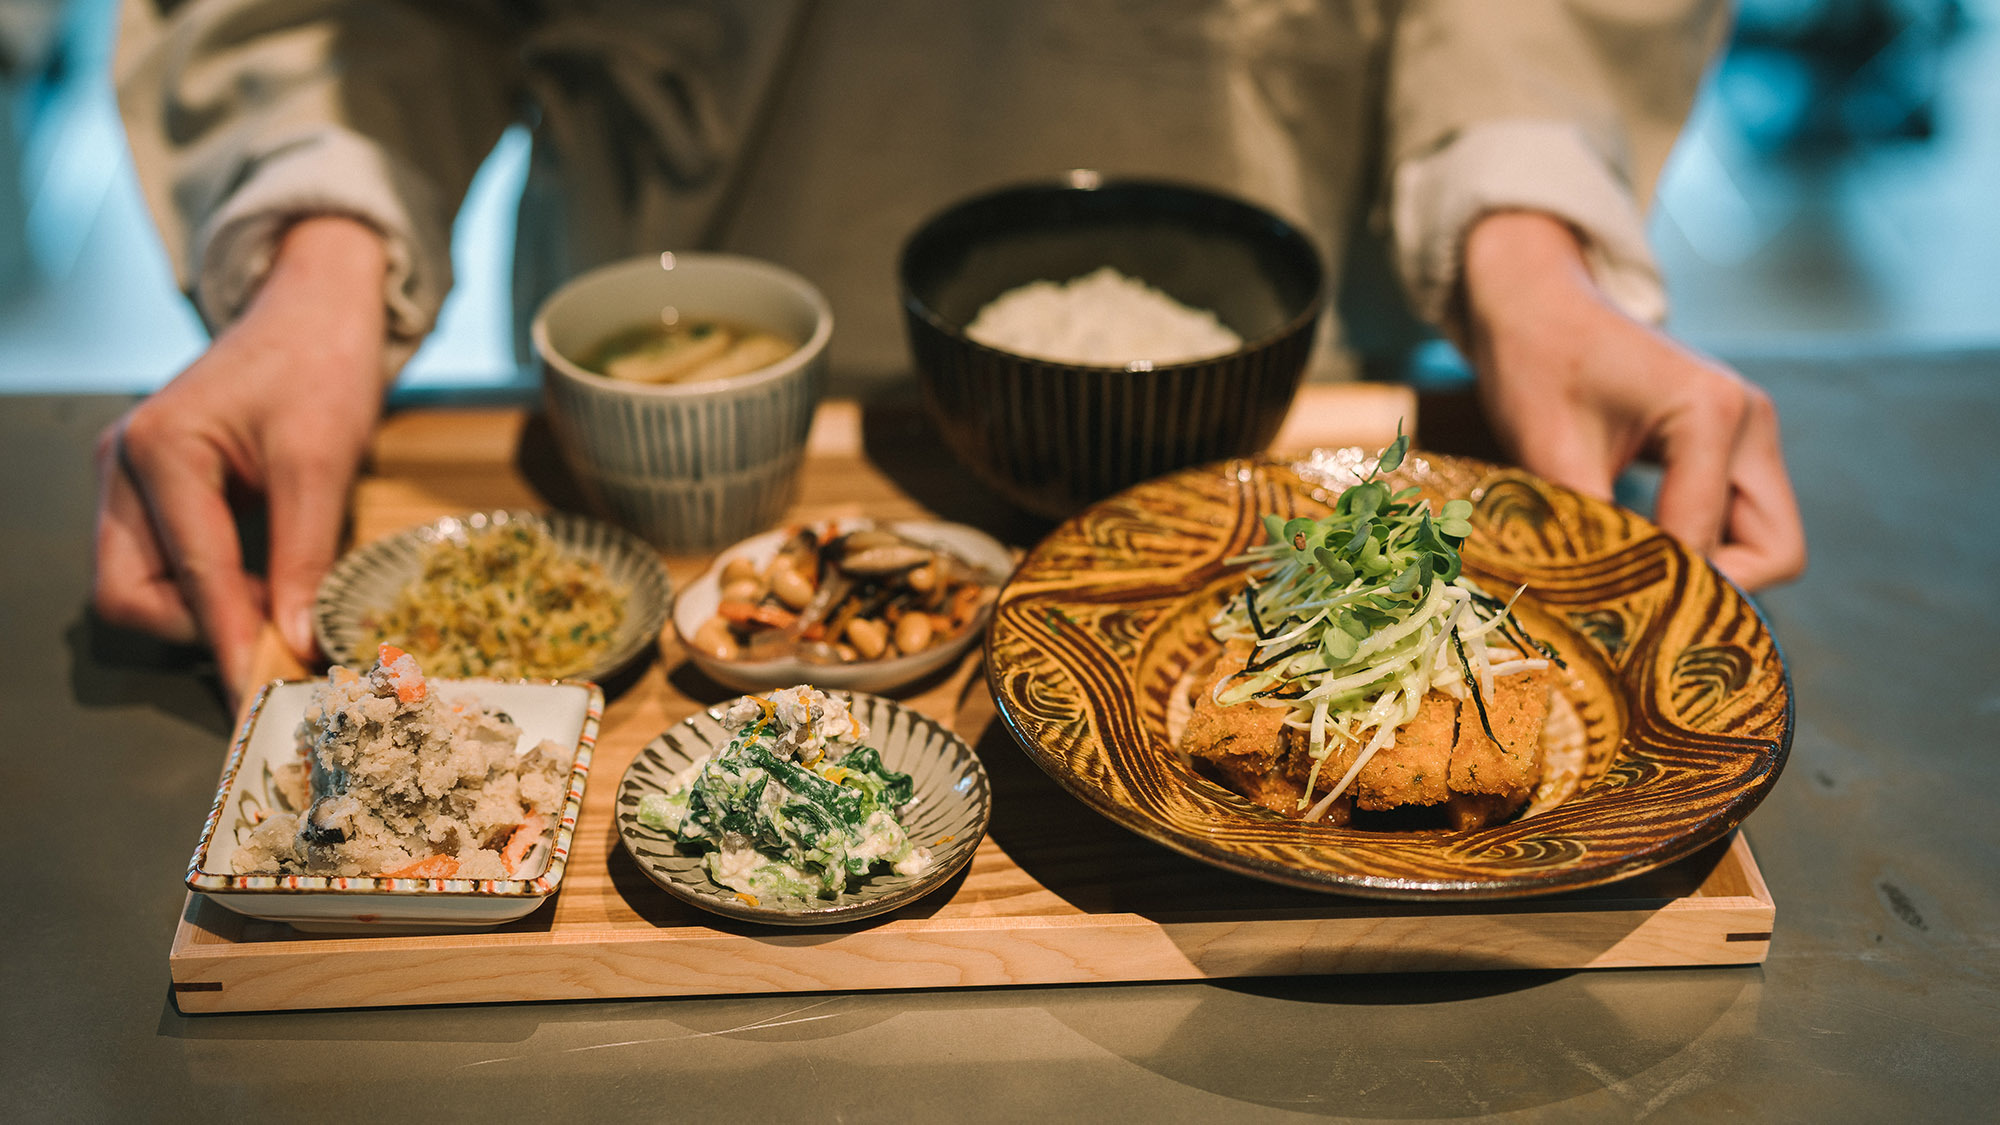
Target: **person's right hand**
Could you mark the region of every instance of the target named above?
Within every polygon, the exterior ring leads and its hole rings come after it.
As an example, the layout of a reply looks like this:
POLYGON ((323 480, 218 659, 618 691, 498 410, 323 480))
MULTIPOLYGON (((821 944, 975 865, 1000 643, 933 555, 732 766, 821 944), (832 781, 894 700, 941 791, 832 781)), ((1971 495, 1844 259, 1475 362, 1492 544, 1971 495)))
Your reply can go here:
POLYGON ((334 560, 346 500, 380 411, 388 374, 384 370, 383 241, 372 227, 342 217, 313 217, 292 225, 282 239, 272 269, 243 315, 220 333, 205 353, 161 390, 139 404, 99 437, 97 452, 99 484, 93 602, 102 619, 180 642, 206 641, 215 652, 232 705, 248 683, 257 636, 268 618, 302 660, 315 648, 308 614, 316 586, 334 560), (231 501, 245 491, 263 494, 268 508, 268 580, 247 572, 231 501))
POLYGON ((1706 359, 1620 311, 1598 289, 1585 264, 1580 240, 1561 220, 1535 212, 1499 212, 1481 219, 1466 239, 1464 269, 1469 345, 1489 419, 1502 445, 1522 466, 1554 482, 1608 501, 1618 474, 1641 456, 1657 460, 1663 472, 1653 518, 1660 527, 1706 556, 1729 578, 1750 592, 1797 578, 1808 561, 1805 532, 1783 456, 1776 410, 1764 393, 1727 367, 1706 359))

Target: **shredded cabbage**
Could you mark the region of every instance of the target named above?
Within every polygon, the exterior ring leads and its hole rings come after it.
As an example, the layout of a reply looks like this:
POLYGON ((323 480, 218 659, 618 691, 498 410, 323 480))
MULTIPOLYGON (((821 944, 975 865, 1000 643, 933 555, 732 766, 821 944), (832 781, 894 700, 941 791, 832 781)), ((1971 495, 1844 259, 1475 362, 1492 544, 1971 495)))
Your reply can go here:
POLYGON ((1379 477, 1400 466, 1409 444, 1401 432, 1360 482, 1342 492, 1332 513, 1319 519, 1264 517, 1268 541, 1231 561, 1251 564, 1251 582, 1216 613, 1210 627, 1217 640, 1248 642, 1251 652, 1246 668, 1214 686, 1217 703, 1288 707, 1287 724, 1305 730, 1313 764, 1299 805, 1308 820, 1319 820, 1377 752, 1395 745, 1396 731, 1415 716, 1429 690, 1444 690, 1462 699, 1470 689, 1490 737, 1484 704, 1498 676, 1547 667, 1556 654, 1527 633, 1511 609, 1463 575, 1459 548, 1471 532, 1471 502, 1451 499, 1435 517, 1415 486, 1393 493, 1379 477), (1337 748, 1365 739, 1360 752, 1330 791, 1308 807, 1322 767, 1337 748))

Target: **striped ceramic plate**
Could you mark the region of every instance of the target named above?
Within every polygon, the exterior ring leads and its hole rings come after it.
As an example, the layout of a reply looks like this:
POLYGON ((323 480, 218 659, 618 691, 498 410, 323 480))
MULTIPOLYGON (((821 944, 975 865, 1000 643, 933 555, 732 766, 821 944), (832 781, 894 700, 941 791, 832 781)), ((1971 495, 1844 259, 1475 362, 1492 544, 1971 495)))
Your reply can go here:
POLYGON ((391 535, 347 553, 318 588, 313 613, 314 632, 323 652, 332 663, 369 664, 375 656, 359 651, 367 643, 363 620, 390 607, 399 593, 421 575, 425 557, 436 544, 481 529, 529 520, 543 527, 566 556, 599 564, 612 584, 627 591, 623 617, 609 647, 589 668, 523 670, 529 677, 560 676, 602 681, 653 648, 671 610, 670 578, 657 552, 638 537, 604 522, 575 514, 500 510, 447 517, 391 535))
POLYGON ((968 865, 986 831, 991 813, 991 787, 981 761, 961 738, 932 719, 888 699, 861 693, 831 691, 826 694, 846 699, 888 769, 913 775, 916 801, 899 818, 911 838, 930 847, 933 861, 928 871, 916 876, 879 874, 852 884, 838 899, 820 902, 749 901, 707 878, 700 850, 682 846, 667 834, 640 824, 637 814, 641 797, 670 790, 677 776, 727 745, 734 732, 720 720, 735 700, 719 704, 666 731, 641 750, 625 774, 616 797, 615 814, 623 846, 649 878, 673 895, 702 909, 741 920, 793 926, 828 924, 870 917, 911 903, 942 886, 968 865))

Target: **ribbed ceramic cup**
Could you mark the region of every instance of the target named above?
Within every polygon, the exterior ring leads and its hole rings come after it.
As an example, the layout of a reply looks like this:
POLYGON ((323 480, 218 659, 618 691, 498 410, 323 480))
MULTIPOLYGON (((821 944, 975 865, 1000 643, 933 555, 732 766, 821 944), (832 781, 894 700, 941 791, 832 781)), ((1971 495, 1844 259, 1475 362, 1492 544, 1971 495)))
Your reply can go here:
POLYGON ((1186 185, 1145 181, 1101 182, 1086 173, 1065 181, 1006 189, 960 203, 927 222, 904 246, 900 264, 903 307, 915 364, 930 413, 953 451, 982 480, 1025 510, 1059 519, 1126 487, 1183 467, 1261 451, 1276 436, 1303 377, 1323 303, 1323 269, 1317 251, 1294 226, 1252 204, 1186 185), (1064 281, 1110 266, 1196 308, 1211 310, 1246 342, 1240 349, 1214 359, 1174 364, 1086 367, 1031 358, 976 343, 963 330, 983 306, 1010 289, 1035 281, 1064 281))
POLYGON ((531 329, 542 372, 545 404, 557 443, 585 496, 598 512, 668 552, 705 554, 777 523, 794 498, 812 416, 824 392, 832 313, 823 295, 802 277, 765 261, 725 254, 670 253, 609 264, 568 282, 544 302, 531 329), (656 385, 613 379, 585 370, 577 361, 609 337, 659 318, 669 306, 685 317, 713 317, 759 327, 801 342, 800 348, 776 364, 744 375, 704 382, 656 385))

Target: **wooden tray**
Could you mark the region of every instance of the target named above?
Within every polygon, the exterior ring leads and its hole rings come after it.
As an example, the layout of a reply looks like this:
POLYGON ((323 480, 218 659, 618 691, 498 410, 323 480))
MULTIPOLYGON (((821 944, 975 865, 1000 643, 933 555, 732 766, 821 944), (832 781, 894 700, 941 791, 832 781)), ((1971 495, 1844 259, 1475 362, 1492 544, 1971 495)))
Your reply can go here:
MULTIPOLYGON (((531 916, 495 930, 450 935, 322 937, 246 918, 191 893, 169 954, 173 993, 182 1012, 1187 979, 1268 975, 1521 968, 1553 969, 1758 963, 1767 956, 1775 906, 1740 833, 1672 866, 1612 886, 1543 899, 1450 905, 1384 903, 1289 890, 1216 870, 1134 836, 1083 808, 1027 760, 995 717, 976 654, 903 700, 958 729, 978 750, 994 782, 995 818, 969 869, 946 889, 897 913, 853 925, 801 932, 734 923, 684 905, 653 886, 620 849, 611 810, 619 779, 638 749, 667 726, 732 694, 701 677, 668 639, 657 659, 611 693, 570 866, 559 895, 531 916)), ((415 411, 386 423, 355 499, 353 537, 358 543, 454 511, 567 503, 568 493, 536 419, 514 411, 415 411)), ((1012 514, 958 471, 913 408, 829 402, 817 420, 799 514, 935 515, 979 524, 1015 544, 1031 544, 1043 528, 1012 514)), ((1387 443, 1400 417, 1414 429, 1415 400, 1396 387, 1309 387, 1275 448, 1387 443)), ((272 642, 259 678, 305 674, 272 642)), ((676 582, 699 572, 703 559, 669 559, 676 582)))

